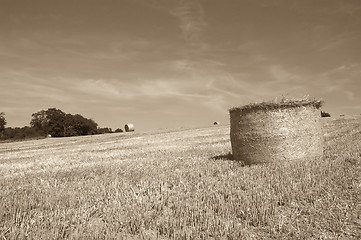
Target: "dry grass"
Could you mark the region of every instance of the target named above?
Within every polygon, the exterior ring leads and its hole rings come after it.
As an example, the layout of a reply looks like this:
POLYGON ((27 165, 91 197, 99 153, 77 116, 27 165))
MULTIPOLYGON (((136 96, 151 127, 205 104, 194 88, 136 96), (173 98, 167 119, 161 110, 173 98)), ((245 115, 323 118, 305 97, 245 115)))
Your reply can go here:
POLYGON ((267 111, 279 109, 286 109, 304 107, 313 107, 317 109, 321 108, 323 104, 323 100, 311 99, 304 97, 306 98, 300 99, 291 99, 283 98, 279 101, 277 101, 277 99, 273 101, 257 103, 252 103, 239 107, 234 107, 229 109, 230 114, 231 112, 238 111, 244 113, 259 111, 260 110, 267 111))
POLYGON ((5 143, 0 145, 0 238, 7 239, 213 239, 361 239, 361 233, 361 129, 361 119, 346 119, 338 120, 328 119, 324 120, 325 150, 323 160, 282 164, 270 164, 245 167, 230 158, 229 126, 220 126, 208 128, 156 134, 116 134, 60 139, 55 138, 17 143, 5 143))

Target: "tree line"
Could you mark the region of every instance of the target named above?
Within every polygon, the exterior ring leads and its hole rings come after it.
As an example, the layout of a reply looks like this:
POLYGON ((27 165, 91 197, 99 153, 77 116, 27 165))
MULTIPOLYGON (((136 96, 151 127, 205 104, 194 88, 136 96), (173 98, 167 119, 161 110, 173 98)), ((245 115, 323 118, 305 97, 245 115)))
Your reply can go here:
MULTIPOLYGON (((112 128, 99 128, 97 123, 94 120, 86 118, 79 114, 68 114, 56 108, 48 108, 50 109, 40 111, 32 114, 32 117, 30 122, 30 126, 26 126, 21 128, 17 127, 16 128, 6 127, 7 122, 5 118, 5 113, 1 112, 0 115, 0 140, 17 140, 31 138, 40 138, 48 136, 55 137, 65 137, 91 135, 109 133, 113 133, 112 128)), ((123 130, 118 128, 113 132, 123 132, 123 130)))

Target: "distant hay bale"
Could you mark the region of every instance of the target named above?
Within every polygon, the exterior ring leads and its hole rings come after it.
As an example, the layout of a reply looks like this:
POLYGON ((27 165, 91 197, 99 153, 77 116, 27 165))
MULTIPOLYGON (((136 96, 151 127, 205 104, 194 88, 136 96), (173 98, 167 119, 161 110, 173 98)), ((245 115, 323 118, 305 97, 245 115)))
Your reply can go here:
POLYGON ((217 122, 212 123, 215 125, 219 125, 220 123, 216 121, 217 122))
POLYGON ((232 148, 232 152, 234 159, 242 161, 247 165, 260 163, 302 159, 321 157, 323 153, 323 137, 321 127, 321 118, 319 109, 322 105, 322 101, 305 99, 301 100, 283 100, 279 103, 271 102, 265 102, 257 104, 251 104, 241 107, 230 108, 230 135, 232 148))
POLYGON ((126 132, 130 132, 135 131, 135 127, 134 126, 132 123, 129 123, 124 126, 126 132))

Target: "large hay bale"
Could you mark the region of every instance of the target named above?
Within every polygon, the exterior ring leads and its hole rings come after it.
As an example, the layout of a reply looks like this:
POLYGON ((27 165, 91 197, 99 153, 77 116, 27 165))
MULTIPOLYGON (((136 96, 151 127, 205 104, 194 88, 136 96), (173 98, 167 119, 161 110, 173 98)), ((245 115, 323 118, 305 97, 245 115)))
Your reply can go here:
POLYGON ((267 102, 256 104, 250 104, 242 107, 238 107, 230 109, 230 135, 232 148, 232 152, 234 159, 242 161, 247 165, 251 164, 289 160, 306 159, 310 158, 321 157, 323 153, 323 139, 321 125, 321 118, 319 109, 322 105, 322 101, 305 99, 303 100, 283 100, 279 103, 271 102, 267 102))
POLYGON ((135 128, 133 124, 132 123, 128 123, 127 125, 126 123, 124 127, 126 132, 130 132, 135 131, 135 128))

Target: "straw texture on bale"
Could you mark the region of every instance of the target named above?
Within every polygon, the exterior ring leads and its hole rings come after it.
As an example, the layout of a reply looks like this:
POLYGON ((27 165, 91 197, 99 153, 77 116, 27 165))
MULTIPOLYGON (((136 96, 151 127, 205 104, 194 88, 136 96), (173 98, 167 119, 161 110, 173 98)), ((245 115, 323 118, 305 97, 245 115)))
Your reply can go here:
POLYGON ((256 104, 251 104, 241 107, 230 109, 230 135, 232 148, 232 152, 234 159, 242 161, 247 165, 261 163, 314 158, 321 157, 323 153, 323 138, 321 126, 321 117, 319 108, 322 106, 322 102, 315 100, 283 100, 279 103, 271 102, 267 102, 256 104))
POLYGON ((130 132, 135 131, 135 127, 134 126, 132 123, 129 123, 124 126, 126 132, 130 132))

